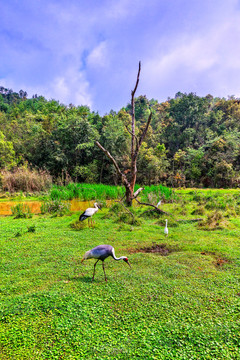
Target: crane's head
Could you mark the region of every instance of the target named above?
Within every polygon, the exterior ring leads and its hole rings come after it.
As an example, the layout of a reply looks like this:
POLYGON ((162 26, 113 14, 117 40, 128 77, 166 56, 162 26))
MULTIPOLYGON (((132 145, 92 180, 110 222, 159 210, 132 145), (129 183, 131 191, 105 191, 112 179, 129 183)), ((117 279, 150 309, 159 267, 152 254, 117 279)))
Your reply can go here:
POLYGON ((91 251, 87 251, 84 255, 81 261, 82 264, 84 260, 88 259, 90 252, 91 251))
POLYGON ((102 208, 100 204, 96 202, 95 204, 94 202, 94 206, 101 210, 102 210, 102 208))
POLYGON ((130 266, 131 269, 131 266, 129 262, 127 257, 124 257, 123 260, 124 261, 130 266))

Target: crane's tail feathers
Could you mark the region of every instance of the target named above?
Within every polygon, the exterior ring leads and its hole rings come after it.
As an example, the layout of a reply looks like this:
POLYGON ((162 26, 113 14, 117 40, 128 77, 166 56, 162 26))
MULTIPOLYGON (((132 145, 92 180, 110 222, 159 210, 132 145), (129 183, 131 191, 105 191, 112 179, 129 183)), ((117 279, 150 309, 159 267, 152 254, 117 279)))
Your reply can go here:
POLYGON ((82 221, 88 218, 89 218, 89 216, 83 215, 82 214, 79 218, 79 221, 82 221))

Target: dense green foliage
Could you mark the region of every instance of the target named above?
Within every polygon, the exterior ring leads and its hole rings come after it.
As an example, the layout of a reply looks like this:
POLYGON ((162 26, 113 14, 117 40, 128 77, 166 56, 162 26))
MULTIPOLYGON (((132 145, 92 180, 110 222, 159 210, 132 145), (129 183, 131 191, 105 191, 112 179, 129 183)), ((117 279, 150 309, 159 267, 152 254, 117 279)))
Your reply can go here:
POLYGON ((169 235, 166 239, 163 232, 164 218, 142 213, 146 208, 136 207, 131 210, 141 214, 141 226, 127 224, 117 219, 113 209, 106 208, 94 215, 95 227, 86 226, 77 232, 71 225, 78 219, 78 214, 60 217, 41 215, 25 219, 16 219, 12 216, 1 218, 0 239, 0 359, 30 360, 47 359, 113 359, 204 360, 208 359, 231 360, 240 358, 240 295, 239 291, 240 243, 240 220, 228 211, 239 210, 239 191, 187 190, 178 192, 177 201, 162 204, 163 209, 171 213, 178 219, 184 219, 175 224, 169 215, 169 235), (117 256, 123 255, 128 256, 132 270, 122 261, 117 262, 108 258, 105 265, 109 282, 105 283, 101 265, 97 265, 95 281, 91 283, 94 260, 87 260, 85 266, 79 262, 86 251, 102 243, 114 245, 117 256), (193 212, 198 210, 201 205, 204 209, 204 218, 220 209, 227 224, 221 229, 216 226, 214 231, 208 231, 190 220, 197 216, 193 212), (143 248, 152 248, 157 244, 165 244, 171 251, 166 257, 158 253, 144 252, 143 248))
MULTIPOLYGON (((44 97, 38 96, 28 99, 24 91, 16 92, 0 87, 0 169, 10 170, 17 166, 28 164, 32 168, 46 170, 52 175, 55 182, 64 184, 71 179, 76 182, 120 184, 121 180, 117 174, 113 165, 94 143, 96 139, 112 154, 119 164, 123 172, 128 176, 130 160, 130 135, 127 129, 130 123, 131 106, 128 105, 117 113, 113 111, 103 117, 84 106, 63 105, 54 100, 47 101, 44 97)), ((144 96, 138 97, 135 102, 137 137, 141 132, 151 110, 153 115, 151 124, 146 138, 140 150, 138 161, 138 183, 147 185, 160 183, 173 186, 219 187, 236 187, 240 183, 240 102, 236 99, 213 98, 211 95, 200 97, 192 93, 188 94, 178 93, 174 98, 160 104, 157 100, 149 100, 144 96)))

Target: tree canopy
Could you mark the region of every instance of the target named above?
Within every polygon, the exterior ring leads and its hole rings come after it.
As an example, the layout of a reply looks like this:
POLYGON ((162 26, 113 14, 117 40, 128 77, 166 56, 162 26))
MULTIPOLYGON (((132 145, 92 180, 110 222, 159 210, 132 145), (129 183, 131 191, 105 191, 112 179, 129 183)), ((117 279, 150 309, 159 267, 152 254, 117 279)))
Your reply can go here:
MULTIPOLYGON (((131 135, 128 130, 131 120, 131 104, 124 105, 118 113, 113 111, 103 116, 91 111, 87 106, 64 105, 55 100, 47 100, 42 96, 35 95, 31 98, 27 98, 27 93, 21 89, 18 93, 0 86, 0 169, 13 169, 27 162, 31 168, 47 170, 52 176, 54 180, 68 176, 74 181, 83 182, 97 182, 119 184, 121 180, 114 167, 95 144, 97 140, 115 157, 127 177, 131 164, 131 135)), ((140 135, 151 112, 152 120, 137 159, 137 183, 144 184, 152 184, 161 183, 172 186, 219 187, 234 187, 239 186, 240 180, 240 100, 232 97, 228 99, 222 98, 215 98, 210 95, 200 97, 193 93, 188 94, 179 92, 175 97, 161 103, 154 99, 149 100, 146 96, 140 96, 135 99, 136 136, 140 135)))

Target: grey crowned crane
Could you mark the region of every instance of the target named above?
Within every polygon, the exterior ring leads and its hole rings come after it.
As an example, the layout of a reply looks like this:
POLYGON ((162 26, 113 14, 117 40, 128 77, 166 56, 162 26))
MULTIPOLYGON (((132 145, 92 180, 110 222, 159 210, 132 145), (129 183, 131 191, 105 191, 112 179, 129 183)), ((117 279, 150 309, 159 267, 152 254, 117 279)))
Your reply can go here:
POLYGON ((124 261, 131 267, 127 257, 123 256, 122 256, 118 258, 115 256, 115 252, 113 247, 110 245, 99 245, 90 250, 85 253, 81 262, 82 262, 85 260, 93 258, 98 260, 96 262, 94 265, 94 270, 93 274, 92 281, 94 280, 96 264, 97 264, 100 259, 102 261, 102 265, 105 277, 105 281, 107 281, 107 279, 104 266, 104 261, 107 257, 112 256, 114 260, 116 260, 117 261, 122 259, 124 261))
POLYGON ((92 223, 92 217, 99 209, 101 210, 100 206, 96 203, 94 203, 94 208, 87 208, 79 217, 79 221, 84 221, 82 220, 88 219, 88 224, 89 226, 89 222, 91 218, 91 225, 92 223))

